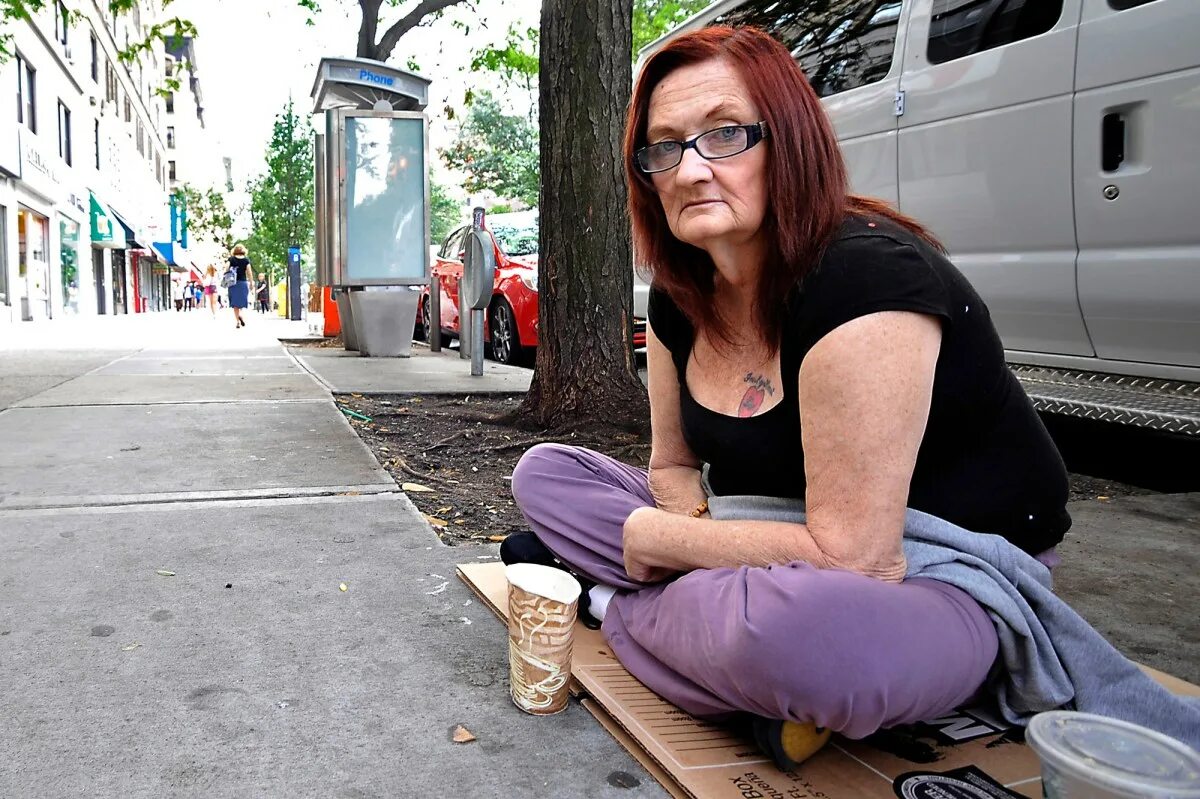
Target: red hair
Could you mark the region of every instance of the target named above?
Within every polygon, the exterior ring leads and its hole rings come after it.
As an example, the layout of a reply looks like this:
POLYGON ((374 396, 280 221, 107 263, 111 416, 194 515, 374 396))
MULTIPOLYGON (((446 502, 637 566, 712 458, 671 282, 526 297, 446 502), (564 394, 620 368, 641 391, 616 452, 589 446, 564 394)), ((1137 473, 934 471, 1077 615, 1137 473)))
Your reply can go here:
POLYGON ((846 170, 834 131, 818 97, 785 47, 760 29, 713 26, 678 36, 658 51, 644 64, 632 97, 624 138, 624 161, 629 190, 629 207, 637 263, 651 274, 655 287, 666 292, 698 331, 712 332, 715 343, 731 343, 731 326, 719 313, 713 300, 715 266, 706 252, 677 239, 670 230, 663 207, 648 177, 635 166, 634 153, 646 143, 650 98, 654 88, 677 68, 719 58, 730 64, 744 82, 749 97, 767 123, 767 208, 763 223, 768 245, 767 265, 760 278, 755 305, 756 323, 773 355, 779 347, 785 315, 785 297, 817 263, 847 215, 882 216, 898 223, 940 248, 935 239, 918 223, 900 214, 881 200, 849 194, 846 170))

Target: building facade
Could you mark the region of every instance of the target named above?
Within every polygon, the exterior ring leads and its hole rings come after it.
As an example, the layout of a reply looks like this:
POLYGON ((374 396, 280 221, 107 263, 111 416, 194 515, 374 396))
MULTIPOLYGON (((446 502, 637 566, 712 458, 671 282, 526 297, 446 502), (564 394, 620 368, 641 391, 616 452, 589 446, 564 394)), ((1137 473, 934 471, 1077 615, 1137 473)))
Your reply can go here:
POLYGON ((170 220, 166 98, 161 95, 166 57, 161 43, 134 63, 122 62, 118 53, 145 37, 145 29, 161 13, 157 0, 142 1, 130 13, 114 16, 104 0, 54 0, 30 21, 9 24, 15 57, 0 66, 0 84, 15 92, 9 101, 0 100, 0 321, 53 319, 74 314, 124 314, 167 308, 170 302, 170 265, 152 242, 170 240, 170 220))

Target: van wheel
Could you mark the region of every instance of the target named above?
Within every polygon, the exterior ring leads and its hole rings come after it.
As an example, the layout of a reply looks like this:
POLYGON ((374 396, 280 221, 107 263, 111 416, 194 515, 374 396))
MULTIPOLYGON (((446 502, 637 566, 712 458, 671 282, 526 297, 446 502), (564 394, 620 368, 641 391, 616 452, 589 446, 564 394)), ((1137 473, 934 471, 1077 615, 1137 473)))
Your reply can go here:
POLYGON ((527 349, 521 345, 517 328, 514 311, 505 299, 497 298, 489 308, 489 334, 491 355, 498 362, 510 365, 523 365, 528 361, 527 349))

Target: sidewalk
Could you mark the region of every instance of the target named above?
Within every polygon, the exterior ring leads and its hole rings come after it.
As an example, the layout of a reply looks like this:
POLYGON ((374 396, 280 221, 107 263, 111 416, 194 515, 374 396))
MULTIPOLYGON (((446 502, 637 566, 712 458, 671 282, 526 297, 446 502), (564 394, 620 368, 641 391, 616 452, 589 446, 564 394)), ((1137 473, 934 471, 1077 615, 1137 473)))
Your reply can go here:
MULTIPOLYGON (((518 712, 507 698, 507 651, 503 628, 454 576, 454 563, 495 561, 496 546, 445 548, 362 444, 322 386, 275 339, 295 335, 287 322, 251 318, 247 328, 235 331, 227 314, 216 321, 197 314, 79 320, 20 326, 0 342, 0 622, 0 797, 149 796, 260 797, 659 797, 667 795, 580 705, 547 719, 518 712), (466 746, 449 741, 459 723, 479 738, 466 746)), ((1200 682, 1200 546, 1200 494, 1147 496, 1072 503, 1075 526, 1062 549, 1064 564, 1055 576, 1061 593, 1127 655, 1193 682, 1200 682)), ((445 380, 470 380, 468 363, 449 353, 387 362, 308 349, 303 357, 354 371, 360 381, 382 373, 387 391, 456 390, 445 380)))
POLYGON ((507 651, 502 629, 452 573, 455 562, 495 560, 496 546, 445 548, 355 435, 325 390, 276 342, 280 323, 251 317, 248 327, 235 331, 227 313, 215 322, 197 313, 57 322, 19 328, 0 347, 0 573, 0 686, 5 722, 0 728, 0 796, 287 796, 354 797, 435 796, 610 797, 666 795, 581 706, 549 719, 524 716, 507 699, 507 651), (461 723, 479 738, 466 746, 450 742, 451 730, 461 723), (614 771, 636 775, 633 789, 609 784, 614 771))

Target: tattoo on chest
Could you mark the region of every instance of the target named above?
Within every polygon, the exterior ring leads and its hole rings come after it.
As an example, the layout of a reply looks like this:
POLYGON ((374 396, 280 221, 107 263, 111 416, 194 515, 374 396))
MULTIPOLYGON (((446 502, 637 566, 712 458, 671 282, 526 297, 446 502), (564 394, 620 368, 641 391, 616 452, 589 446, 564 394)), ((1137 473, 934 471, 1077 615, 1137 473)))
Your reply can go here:
POLYGON ((769 378, 764 375, 747 372, 742 381, 749 385, 739 405, 738 416, 744 418, 753 416, 762 407, 767 395, 773 396, 774 388, 769 378))

